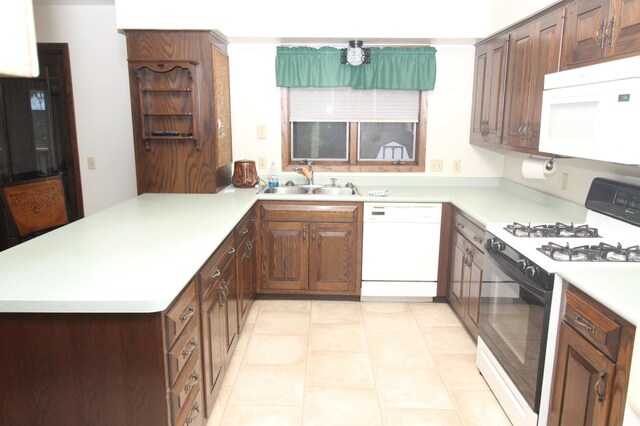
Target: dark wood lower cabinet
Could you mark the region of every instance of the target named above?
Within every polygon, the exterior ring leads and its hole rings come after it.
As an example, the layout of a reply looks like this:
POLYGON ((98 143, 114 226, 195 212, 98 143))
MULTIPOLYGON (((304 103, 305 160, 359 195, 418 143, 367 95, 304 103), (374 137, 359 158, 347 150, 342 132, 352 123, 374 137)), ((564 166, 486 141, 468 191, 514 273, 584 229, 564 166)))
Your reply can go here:
POLYGON ((569 284, 565 283, 562 317, 558 336, 549 421, 550 426, 578 426, 622 425, 623 419, 635 331, 635 327, 610 310, 569 284))
POLYGON ((223 382, 225 367, 225 352, 223 349, 223 336, 222 331, 225 324, 223 317, 223 311, 221 307, 221 293, 219 285, 216 285, 207 295, 202 303, 201 310, 202 319, 203 365, 203 370, 204 380, 203 391, 205 399, 205 412, 207 416, 211 413, 218 393, 223 382))

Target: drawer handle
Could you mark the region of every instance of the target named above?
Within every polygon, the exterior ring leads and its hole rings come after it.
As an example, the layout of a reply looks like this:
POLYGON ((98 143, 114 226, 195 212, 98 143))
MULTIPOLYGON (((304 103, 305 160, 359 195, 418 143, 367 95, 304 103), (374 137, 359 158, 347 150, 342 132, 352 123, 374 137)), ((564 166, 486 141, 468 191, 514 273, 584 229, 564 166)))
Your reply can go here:
POLYGON ((465 228, 464 224, 458 222, 457 224, 456 222, 456 228, 459 229, 465 229, 465 228))
POLYGON ((217 268, 211 273, 210 277, 211 279, 215 279, 221 275, 221 271, 217 268))
POLYGON ((599 378, 595 384, 594 387, 597 397, 600 402, 604 401, 605 397, 606 384, 606 380, 607 372, 603 371, 599 373, 599 378))
POLYGON ((236 251, 237 250, 233 247, 232 247, 228 250, 228 254, 231 255, 233 255, 236 251))
POLYGON ((189 378, 189 381, 185 384, 184 389, 185 393, 189 393, 193 387, 194 386, 198 383, 199 379, 199 374, 195 371, 194 371, 189 378))
POLYGON ((574 319, 577 325, 578 325, 584 328, 589 332, 593 334, 595 332, 595 328, 593 324, 592 324, 582 316, 578 313, 574 313, 574 319))
POLYGON ((256 218, 256 216, 252 216, 250 219, 251 222, 255 222, 256 218))
POLYGON ((193 305, 189 305, 188 307, 183 313, 180 317, 181 322, 183 323, 189 320, 195 313, 195 308, 193 305))
POLYGON ((195 351, 198 346, 198 344, 196 339, 194 336, 189 342, 189 343, 186 348, 182 351, 182 355, 183 359, 187 358, 195 351))
POLYGON ((483 243, 483 238, 477 236, 473 236, 473 240, 478 243, 483 243))
POLYGON ((196 401, 192 407, 189 415, 185 420, 185 425, 190 425, 197 419, 199 412, 200 408, 198 402, 196 401), (192 415, 195 411, 196 414, 192 416, 192 415))
POLYGON ((241 231, 243 235, 245 235, 249 232, 248 228, 244 227, 243 227, 242 231, 241 231))

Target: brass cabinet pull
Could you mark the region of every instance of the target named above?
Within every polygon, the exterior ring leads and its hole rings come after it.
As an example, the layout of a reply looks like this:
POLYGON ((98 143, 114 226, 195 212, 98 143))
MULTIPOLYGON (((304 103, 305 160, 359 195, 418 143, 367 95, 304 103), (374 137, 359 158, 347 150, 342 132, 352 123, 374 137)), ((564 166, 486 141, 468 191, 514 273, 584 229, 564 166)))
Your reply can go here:
POLYGON ((189 378, 188 382, 186 383, 184 387, 184 391, 188 393, 192 389, 194 385, 198 383, 199 379, 199 374, 195 371, 194 371, 189 378))
POLYGON ((249 232, 248 228, 244 227, 243 227, 242 231, 241 231, 243 235, 245 235, 249 232))
POLYGON ((465 228, 464 224, 463 224, 459 222, 457 222, 456 225, 455 225, 457 229, 465 229, 465 228))
POLYGON ((233 247, 232 247, 228 250, 228 254, 231 255, 235 253, 236 251, 237 250, 233 247))
POLYGON ((596 382, 594 386, 594 389, 596 393, 598 401, 602 402, 603 401, 605 400, 606 380, 607 372, 603 371, 599 373, 599 378, 596 382))
POLYGON ((195 308, 193 305, 189 305, 187 308, 180 317, 181 322, 183 323, 191 318, 195 313, 195 308))
POLYGON ((189 342, 189 343, 185 349, 181 352, 183 359, 187 358, 197 349, 198 345, 196 338, 194 336, 189 342))
POLYGON ((605 48, 606 38, 606 19, 603 19, 600 24, 595 36, 595 39, 600 49, 604 49, 605 48))
POLYGON ((252 216, 250 219, 251 222, 255 222, 256 218, 256 216, 252 216))
POLYGON ((615 17, 612 17, 610 21, 609 26, 607 37, 609 42, 609 47, 611 48, 613 44, 613 39, 615 24, 615 17))
POLYGON ((518 133, 521 139, 523 139, 524 138, 524 134, 523 127, 526 125, 523 123, 522 122, 518 130, 518 133))
POLYGON ((303 228, 303 243, 307 242, 306 241, 306 228, 303 228))
POLYGON ((478 243, 482 243, 481 244, 484 242, 483 238, 479 237, 474 235, 473 238, 474 241, 478 243))
POLYGON ((219 268, 217 268, 211 273, 210 277, 211 279, 215 279, 221 275, 221 270, 220 272, 219 268))
POLYGON ((191 408, 189 416, 185 419, 185 425, 190 425, 197 419, 199 412, 200 408, 198 403, 196 400, 191 408), (195 411, 196 414, 192 416, 192 415, 195 411))
POLYGON ((584 328, 588 331, 593 334, 595 331, 595 326, 592 324, 585 318, 581 315, 577 313, 574 313, 574 319, 576 324, 584 328))
POLYGON ((316 244, 316 230, 314 227, 312 230, 312 243, 316 244))

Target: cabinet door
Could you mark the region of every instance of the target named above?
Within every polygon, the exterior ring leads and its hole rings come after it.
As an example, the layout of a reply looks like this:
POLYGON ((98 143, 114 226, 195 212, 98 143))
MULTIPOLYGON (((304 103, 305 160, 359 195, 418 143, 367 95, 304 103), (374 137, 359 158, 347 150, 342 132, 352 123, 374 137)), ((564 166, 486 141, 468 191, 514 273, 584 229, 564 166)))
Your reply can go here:
POLYGON ((621 55, 640 51, 640 0, 611 0, 611 8, 609 22, 609 36, 612 37, 611 46, 606 53, 609 56, 621 55))
POLYGON ((565 25, 565 31, 563 41, 563 51, 561 69, 565 69, 574 68, 599 59, 604 57, 605 52, 598 41, 603 36, 608 19, 609 11, 609 0, 577 0, 568 4, 565 25))
POLYGON ((221 279, 221 290, 223 293, 223 318, 225 323, 223 327, 224 339, 226 355, 225 356, 225 364, 228 365, 230 359, 233 354, 237 341, 237 337, 239 332, 238 307, 238 292, 236 272, 235 257, 224 268, 221 279))
POLYGON ((475 58, 475 65, 473 89, 472 117, 471 120, 471 134, 470 138, 471 142, 484 142, 484 136, 486 121, 483 111, 483 102, 485 90, 486 79, 489 65, 488 44, 483 44, 476 47, 475 58))
POLYGON ((215 159, 216 163, 215 168, 218 179, 217 184, 218 189, 227 185, 230 181, 229 173, 232 160, 232 144, 231 123, 230 100, 229 60, 226 54, 214 47, 212 49, 213 67, 214 115, 214 133, 215 159))
POLYGON ((309 289, 313 291, 324 291, 332 293, 344 293, 355 294, 357 279, 356 274, 358 257, 357 252, 357 224, 349 223, 311 223, 310 228, 309 279, 309 289))
POLYGON ((237 281, 239 296, 238 300, 239 304, 239 312, 242 324, 248 314, 251 304, 255 279, 254 273, 253 240, 253 235, 248 235, 239 246, 237 253, 237 281))
POLYGON ((451 266, 451 280, 448 294, 449 298, 449 302, 456 312, 462 317, 464 316, 463 305, 464 290, 463 281, 463 270, 466 259, 466 255, 465 250, 466 246, 464 238, 456 232, 454 232, 455 245, 453 258, 451 266))
POLYGON ((261 245, 262 250, 261 257, 261 288, 267 290, 303 290, 307 289, 308 271, 308 233, 309 227, 307 223, 293 222, 263 221, 261 229, 261 245))
POLYGON ((465 299, 465 314, 464 318, 468 328, 472 335, 477 339, 479 328, 480 300, 482 280, 483 253, 471 245, 469 258, 465 270, 468 274, 465 278, 465 285, 468 290, 465 299))
POLYGON ((611 361, 568 325, 562 321, 560 328, 556 360, 556 367, 551 402, 550 419, 549 424, 566 426, 581 425, 603 425, 608 424, 614 376, 615 366, 611 361))
POLYGON ((504 127, 503 144, 513 146, 527 146, 527 127, 531 127, 528 111, 531 85, 533 73, 534 37, 535 33, 533 25, 529 24, 521 27, 513 31, 510 36, 508 72, 505 94, 506 93, 504 117, 504 127))
POLYGON ((204 385, 203 389, 206 409, 206 413, 210 414, 214 406, 215 400, 223 380, 224 366, 224 362, 223 337, 222 333, 226 325, 222 315, 220 287, 216 286, 207 296, 201 305, 202 323, 203 361, 204 385))

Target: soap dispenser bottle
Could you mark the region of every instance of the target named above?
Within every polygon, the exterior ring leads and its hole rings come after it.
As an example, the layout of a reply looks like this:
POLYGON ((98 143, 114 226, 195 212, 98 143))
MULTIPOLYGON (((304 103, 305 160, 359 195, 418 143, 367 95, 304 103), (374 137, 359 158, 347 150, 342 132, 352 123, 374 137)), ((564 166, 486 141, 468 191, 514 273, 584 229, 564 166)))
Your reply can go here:
POLYGON ((268 183, 269 187, 275 187, 279 186, 279 180, 276 167, 275 162, 272 162, 269 174, 268 183))

